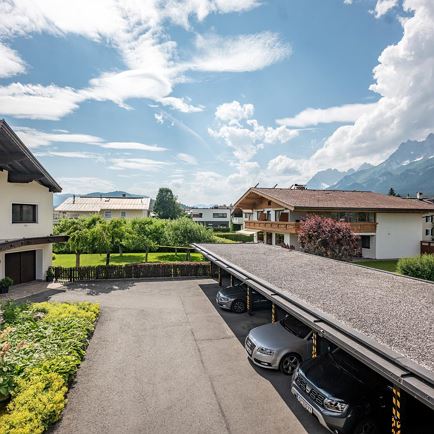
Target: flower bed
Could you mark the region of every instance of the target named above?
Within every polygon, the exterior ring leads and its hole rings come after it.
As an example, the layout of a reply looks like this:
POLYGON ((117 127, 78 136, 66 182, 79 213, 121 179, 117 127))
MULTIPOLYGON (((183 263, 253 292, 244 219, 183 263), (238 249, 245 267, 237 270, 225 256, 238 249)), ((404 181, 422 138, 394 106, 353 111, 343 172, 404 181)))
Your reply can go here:
POLYGON ((99 314, 99 305, 91 303, 43 303, 19 305, 10 302, 2 306, 3 322, 0 328, 0 397, 6 398, 10 395, 10 400, 0 414, 0 434, 36 434, 44 432, 47 427, 59 419, 66 404, 66 393, 82 359, 99 314))

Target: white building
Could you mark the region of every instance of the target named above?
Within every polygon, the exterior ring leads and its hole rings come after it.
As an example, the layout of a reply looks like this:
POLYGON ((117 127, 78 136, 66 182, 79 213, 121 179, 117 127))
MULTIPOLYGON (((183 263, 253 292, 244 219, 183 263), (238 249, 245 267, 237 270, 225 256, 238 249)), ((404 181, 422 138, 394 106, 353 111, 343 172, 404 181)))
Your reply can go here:
POLYGON ((151 210, 151 199, 142 197, 137 198, 125 197, 96 197, 74 196, 67 199, 54 210, 57 219, 66 218, 72 218, 87 217, 96 214, 98 214, 107 219, 116 218, 128 218, 126 219, 149 217, 151 210))
POLYGON ((296 188, 251 188, 235 203, 235 207, 245 210, 253 210, 253 219, 244 222, 244 231, 255 232, 255 241, 261 241, 270 244, 291 246, 299 249, 298 233, 302 219, 309 215, 319 215, 347 222, 351 225, 353 232, 360 236, 361 252, 364 258, 387 259, 416 256, 421 253, 421 243, 424 239, 424 215, 434 212, 434 204, 423 200, 387 196, 377 193, 362 191, 310 190, 298 185, 296 188))
POLYGON ((65 237, 52 235, 53 230, 53 192, 60 192, 61 188, 41 165, 4 120, 0 120, 0 280, 6 276, 12 278, 15 284, 45 278, 46 272, 52 261, 52 247, 51 243, 65 240, 65 237))
POLYGON ((215 206, 217 207, 205 208, 191 208, 190 213, 192 220, 209 228, 222 229, 230 229, 231 207, 221 206, 215 206))

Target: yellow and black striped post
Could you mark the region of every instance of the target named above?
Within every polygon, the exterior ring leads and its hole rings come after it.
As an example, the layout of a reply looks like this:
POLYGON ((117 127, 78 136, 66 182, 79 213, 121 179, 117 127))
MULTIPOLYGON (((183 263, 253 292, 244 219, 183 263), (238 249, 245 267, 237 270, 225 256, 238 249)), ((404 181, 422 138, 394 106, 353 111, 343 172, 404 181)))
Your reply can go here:
POLYGON ((391 429, 392 434, 401 434, 401 396, 399 387, 393 386, 392 393, 393 393, 392 398, 392 431, 391 429))
POLYGON ((315 332, 313 332, 312 339, 312 358, 316 358, 317 356, 317 333, 315 332))
POLYGON ((252 307, 251 292, 250 287, 247 287, 246 294, 247 311, 250 315, 251 313, 252 307))
POLYGON ((272 308, 271 317, 272 323, 276 322, 276 307, 274 303, 272 303, 272 308))

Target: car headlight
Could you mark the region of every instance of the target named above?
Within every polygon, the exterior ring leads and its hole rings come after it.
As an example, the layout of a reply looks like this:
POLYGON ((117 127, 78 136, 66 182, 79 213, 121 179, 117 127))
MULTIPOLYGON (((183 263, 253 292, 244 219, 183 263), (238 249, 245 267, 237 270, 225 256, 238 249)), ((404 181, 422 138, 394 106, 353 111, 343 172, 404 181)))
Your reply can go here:
POLYGON ((257 350, 259 353, 270 356, 275 354, 275 351, 273 350, 262 347, 259 347, 257 350))
POLYGON ((223 302, 228 302, 230 299, 227 297, 219 294, 218 297, 219 300, 223 302))
POLYGON ((332 399, 326 398, 324 401, 324 406, 327 410, 338 413, 344 413, 348 407, 348 404, 343 401, 338 400, 336 399, 332 399))

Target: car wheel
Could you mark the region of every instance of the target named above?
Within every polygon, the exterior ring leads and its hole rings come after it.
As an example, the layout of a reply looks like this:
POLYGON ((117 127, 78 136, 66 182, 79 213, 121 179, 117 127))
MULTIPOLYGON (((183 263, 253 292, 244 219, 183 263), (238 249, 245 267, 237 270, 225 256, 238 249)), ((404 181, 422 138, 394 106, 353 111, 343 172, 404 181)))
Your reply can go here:
POLYGON ((299 355, 294 353, 289 353, 282 357, 281 361, 280 362, 280 371, 283 373, 287 375, 292 375, 295 370, 299 365, 301 361, 301 359, 299 355))
POLYGON ((244 301, 240 299, 236 299, 232 304, 231 306, 231 310, 236 313, 241 313, 245 312, 246 308, 246 305, 244 301))
POLYGON ((378 426, 375 420, 371 418, 366 418, 361 421, 356 427, 354 431, 354 434, 378 434, 379 432, 378 426))

